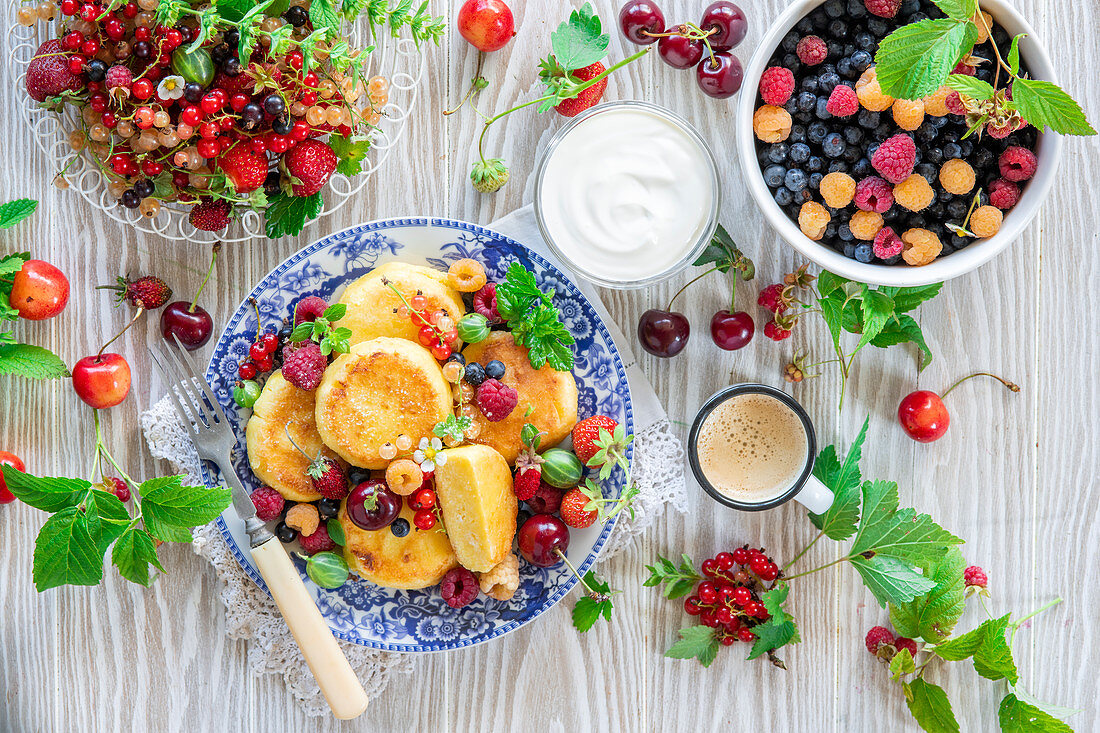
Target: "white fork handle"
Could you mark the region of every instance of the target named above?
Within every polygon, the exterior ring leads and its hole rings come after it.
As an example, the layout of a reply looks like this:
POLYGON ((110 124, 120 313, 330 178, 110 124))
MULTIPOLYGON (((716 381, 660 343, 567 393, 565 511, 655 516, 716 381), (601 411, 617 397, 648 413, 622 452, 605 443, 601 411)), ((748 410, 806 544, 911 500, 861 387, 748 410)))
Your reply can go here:
POLYGON ((365 691, 304 585, 280 540, 272 538, 251 550, 252 557, 299 646, 311 670, 335 717, 339 719, 354 719, 365 711, 368 701, 365 691))

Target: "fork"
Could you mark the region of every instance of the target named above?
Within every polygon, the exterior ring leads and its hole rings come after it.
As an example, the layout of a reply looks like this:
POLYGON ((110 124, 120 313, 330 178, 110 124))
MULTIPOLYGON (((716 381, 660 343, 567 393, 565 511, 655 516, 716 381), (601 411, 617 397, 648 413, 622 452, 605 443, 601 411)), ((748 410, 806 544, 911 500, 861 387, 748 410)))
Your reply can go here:
POLYGON ((231 491, 233 507, 243 522, 250 540, 251 556, 299 646, 306 661, 336 718, 350 720, 365 712, 368 701, 365 691, 308 592, 282 544, 258 517, 250 497, 233 468, 231 456, 237 441, 224 413, 194 361, 176 337, 176 349, 169 348, 160 353, 150 347, 151 357, 167 386, 169 396, 200 457, 216 466, 231 491))

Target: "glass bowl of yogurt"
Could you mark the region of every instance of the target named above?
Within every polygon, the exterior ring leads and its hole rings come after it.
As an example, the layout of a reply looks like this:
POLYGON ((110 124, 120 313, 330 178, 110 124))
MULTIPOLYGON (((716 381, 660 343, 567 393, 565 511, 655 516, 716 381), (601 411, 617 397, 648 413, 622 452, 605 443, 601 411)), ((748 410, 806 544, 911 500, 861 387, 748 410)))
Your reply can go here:
POLYGON ((707 143, 687 121, 663 107, 639 101, 601 103, 573 119, 553 136, 537 166, 534 207, 540 231, 556 257, 581 277, 610 288, 633 288, 657 282, 691 265, 710 241, 718 222, 720 183, 717 163, 707 143))

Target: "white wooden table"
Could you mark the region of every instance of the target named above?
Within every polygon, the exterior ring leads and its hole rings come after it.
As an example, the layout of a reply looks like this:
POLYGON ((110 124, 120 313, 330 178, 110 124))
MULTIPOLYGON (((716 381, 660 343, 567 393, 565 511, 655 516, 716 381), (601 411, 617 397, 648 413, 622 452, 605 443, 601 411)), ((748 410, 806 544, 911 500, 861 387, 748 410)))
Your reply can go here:
MULTIPOLYGON (((281 678, 248 675, 245 644, 227 640, 211 570, 185 546, 161 552, 168 572, 150 591, 136 588, 109 571, 103 586, 36 593, 30 581, 33 541, 44 515, 16 502, 0 510, 0 731, 118 731, 617 730, 857 731, 915 730, 899 694, 862 646, 865 630, 887 619, 850 568, 831 569, 801 581, 792 595, 804 642, 786 651, 787 672, 743 660, 744 647, 723 651, 711 669, 661 657, 686 619, 679 605, 640 585, 655 554, 706 556, 747 541, 788 557, 813 534, 796 505, 756 515, 717 510, 691 483, 686 514, 671 513, 631 549, 603 568, 618 589, 614 620, 581 637, 568 626, 571 598, 527 628, 477 648, 419 657, 412 676, 398 681, 356 722, 310 721, 289 701, 281 678)), ((974 274, 953 281, 918 314, 936 359, 918 378, 914 354, 902 347, 860 355, 844 412, 836 413, 836 372, 792 388, 814 417, 822 443, 850 441, 868 413, 873 421, 864 460, 865 475, 898 480, 903 504, 916 506, 968 541, 963 553, 990 574, 994 611, 1025 613, 1059 594, 1067 600, 1016 638, 1022 685, 1042 699, 1088 709, 1071 721, 1079 731, 1100 728, 1096 674, 1100 485, 1097 481, 1100 332, 1091 324, 1098 255, 1093 181, 1100 164, 1100 142, 1069 140, 1060 179, 1039 218, 1006 253, 974 274), (1014 396, 992 382, 972 381, 951 395, 951 431, 935 445, 916 444, 903 435, 893 416, 900 397, 918 386, 938 390, 977 368, 997 371, 1023 386, 1014 396)), ((439 112, 463 93, 475 67, 475 52, 455 35, 429 54, 429 68, 405 146, 353 204, 293 240, 227 246, 204 300, 219 325, 262 274, 312 239, 359 221, 405 214, 443 215, 487 224, 531 199, 527 175, 560 117, 525 110, 491 130, 487 146, 508 158, 514 179, 499 195, 479 196, 467 182, 478 124, 472 112, 444 121, 439 112)), ((90 284, 111 283, 119 273, 158 273, 185 295, 201 280, 196 247, 133 234, 49 183, 53 175, 14 114, 8 87, 0 113, 0 201, 27 195, 43 202, 34 219, 0 235, 0 251, 25 249, 62 267, 74 285, 68 309, 56 321, 18 325, 20 335, 54 349, 70 364, 93 351, 128 318, 90 284)), ((694 121, 717 152, 724 176, 723 220, 757 264, 761 285, 796 267, 798 259, 765 224, 739 183, 731 103, 703 98, 688 73, 674 72, 651 56, 612 77, 606 99, 642 98, 670 107, 694 121)), ((809 324, 779 346, 759 336, 744 351, 727 355, 708 342, 705 325, 726 299, 726 284, 716 277, 695 287, 681 304, 697 328, 685 352, 670 362, 647 357, 643 364, 673 420, 684 429, 703 399, 732 378, 782 384, 781 367, 799 348, 825 354, 827 335, 821 324, 809 324)), ((67 383, 41 384, 0 380, 0 447, 20 454, 32 473, 79 475, 85 468, 91 418, 67 383)), ((1100 63, 1093 49, 1100 3, 1018 0, 1094 124, 1100 121, 1100 63)), ((488 58, 483 72, 492 84, 478 99, 484 110, 499 110, 536 94, 536 61, 548 51, 548 34, 568 12, 565 0, 513 2, 519 34, 510 46, 488 58)), ((163 393, 146 356, 145 344, 160 340, 152 317, 117 344, 135 370, 132 396, 105 416, 109 444, 138 477, 165 470, 144 452, 136 415, 163 393)), ((1001 688, 961 668, 937 673, 967 731, 994 730, 1001 688)), ((642 310, 662 304, 685 278, 646 291, 606 293, 610 311, 628 335, 642 310)), ((781 0, 744 3, 752 31, 738 51, 745 62, 765 27, 783 9, 781 0)), ((663 2, 669 22, 693 19, 705 2, 663 2)), ((738 304, 754 311, 755 288, 744 287, 738 304)), ((837 547, 822 542, 811 557, 826 562, 837 547)), ((604 19, 614 19, 619 5, 597 1, 604 19)), ((625 56, 624 41, 613 31, 612 58, 625 56)), ((980 620, 972 608, 962 623, 980 620)))

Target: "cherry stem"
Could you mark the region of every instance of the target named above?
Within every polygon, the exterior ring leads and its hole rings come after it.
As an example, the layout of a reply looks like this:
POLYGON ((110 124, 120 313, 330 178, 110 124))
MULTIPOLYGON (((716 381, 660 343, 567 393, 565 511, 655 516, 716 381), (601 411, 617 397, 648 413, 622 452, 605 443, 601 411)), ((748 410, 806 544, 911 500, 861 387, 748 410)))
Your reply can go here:
POLYGON ((577 570, 570 562, 560 548, 555 548, 554 552, 574 575, 585 590, 586 594, 594 598, 600 595, 591 589, 577 570))
POLYGON ((221 242, 216 242, 213 246, 210 264, 205 276, 188 308, 188 313, 194 313, 198 299, 210 278, 213 272, 217 256, 221 247, 221 242))
POLYGON ((940 395, 943 400, 951 391, 964 382, 975 377, 984 376, 992 378, 1002 383, 1007 388, 1013 392, 1020 392, 1020 387, 1014 383, 991 373, 983 372, 979 372, 969 375, 958 380, 940 395))
POLYGON ((144 308, 139 306, 134 315, 126 325, 115 335, 102 346, 96 355, 95 362, 99 363, 106 348, 124 334, 140 317, 144 312, 144 308))
POLYGON ((704 32, 700 27, 693 24, 681 24, 674 26, 670 32, 653 33, 643 30, 640 33, 648 37, 657 38, 680 36, 693 40, 705 40, 711 35, 720 31, 716 26, 704 32))
POLYGON ((736 273, 733 279, 733 284, 731 288, 730 304, 729 311, 732 314, 736 312, 736 307, 735 303, 736 299, 737 283, 739 278, 736 273))
POLYGON ((673 295, 668 304, 667 311, 671 312, 673 303, 688 287, 707 275, 720 269, 720 266, 715 266, 692 279, 682 287, 673 295))

